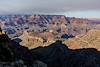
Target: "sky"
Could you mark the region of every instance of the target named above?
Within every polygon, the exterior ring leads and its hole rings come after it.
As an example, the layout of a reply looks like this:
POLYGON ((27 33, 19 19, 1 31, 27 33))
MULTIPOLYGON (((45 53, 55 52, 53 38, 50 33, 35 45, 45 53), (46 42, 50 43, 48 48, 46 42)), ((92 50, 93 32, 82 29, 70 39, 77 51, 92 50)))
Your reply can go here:
POLYGON ((59 14, 64 15, 71 17, 75 17, 88 18, 100 18, 100 0, 0 0, 0 15, 16 14, 56 14, 61 15, 59 14))

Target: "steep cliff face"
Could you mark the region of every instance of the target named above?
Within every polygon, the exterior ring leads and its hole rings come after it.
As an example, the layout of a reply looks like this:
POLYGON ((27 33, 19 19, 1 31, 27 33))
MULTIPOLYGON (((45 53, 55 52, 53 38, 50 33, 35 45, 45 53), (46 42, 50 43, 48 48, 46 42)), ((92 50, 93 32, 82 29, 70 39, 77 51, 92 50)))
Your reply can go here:
POLYGON ((95 48, 99 50, 100 50, 100 30, 94 30, 96 29, 92 30, 91 30, 85 34, 78 35, 74 38, 67 40, 64 42, 69 48, 73 49, 86 48, 95 48))

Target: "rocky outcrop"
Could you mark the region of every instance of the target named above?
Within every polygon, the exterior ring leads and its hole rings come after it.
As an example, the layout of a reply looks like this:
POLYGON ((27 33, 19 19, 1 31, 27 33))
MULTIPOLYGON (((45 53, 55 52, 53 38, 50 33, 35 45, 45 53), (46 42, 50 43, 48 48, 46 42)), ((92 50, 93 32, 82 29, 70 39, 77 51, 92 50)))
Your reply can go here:
POLYGON ((26 31, 24 31, 22 35, 19 37, 17 38, 19 38, 23 41, 19 43, 21 44, 21 45, 25 47, 28 47, 29 49, 36 48, 38 47, 43 45, 43 40, 41 37, 34 36, 28 35, 30 34, 26 31), (42 45, 41 45, 41 44, 42 44, 42 45))
POLYGON ((96 29, 92 30, 91 30, 85 34, 82 34, 75 37, 76 38, 69 39, 64 42, 70 49, 74 49, 87 48, 95 48, 99 50, 100 50, 100 30, 94 30, 96 29))

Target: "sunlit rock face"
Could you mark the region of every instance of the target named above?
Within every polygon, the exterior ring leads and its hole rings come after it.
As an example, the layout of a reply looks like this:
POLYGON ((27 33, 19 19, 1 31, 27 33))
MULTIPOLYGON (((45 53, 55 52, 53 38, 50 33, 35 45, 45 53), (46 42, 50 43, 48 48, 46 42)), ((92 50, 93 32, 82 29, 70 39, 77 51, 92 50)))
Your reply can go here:
POLYGON ((43 39, 39 37, 34 36, 30 36, 28 32, 26 31, 24 31, 22 35, 19 37, 22 41, 23 42, 20 42, 21 45, 25 47, 28 47, 29 49, 36 48, 43 45, 40 44, 43 44, 43 39))
POLYGON ((19 37, 18 38, 22 40, 20 43, 21 46, 28 47, 30 49, 36 48, 40 46, 45 47, 43 46, 47 46, 52 43, 56 41, 54 41, 55 39, 55 37, 53 33, 51 32, 47 32, 39 33, 35 35, 33 34, 35 33, 30 33, 32 34, 28 33, 30 32, 24 31, 22 35, 19 37))
POLYGON ((96 30, 94 29, 92 30, 91 30, 85 34, 78 35, 74 38, 69 39, 64 42, 69 48, 73 49, 86 48, 95 48, 99 50, 100 50, 100 30, 96 30))

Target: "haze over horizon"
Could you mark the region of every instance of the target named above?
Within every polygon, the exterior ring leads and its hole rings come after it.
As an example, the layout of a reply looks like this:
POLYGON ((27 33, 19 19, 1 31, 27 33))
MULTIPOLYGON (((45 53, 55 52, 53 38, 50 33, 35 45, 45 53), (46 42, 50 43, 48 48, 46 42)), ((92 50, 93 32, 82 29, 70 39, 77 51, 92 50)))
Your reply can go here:
POLYGON ((43 1, 39 0, 0 0, 0 15, 16 14, 56 14, 60 15, 59 14, 68 16, 69 17, 73 17, 88 18, 100 18, 100 0, 87 0, 89 1, 85 0, 75 0, 77 1, 69 0, 41 0, 43 1))

